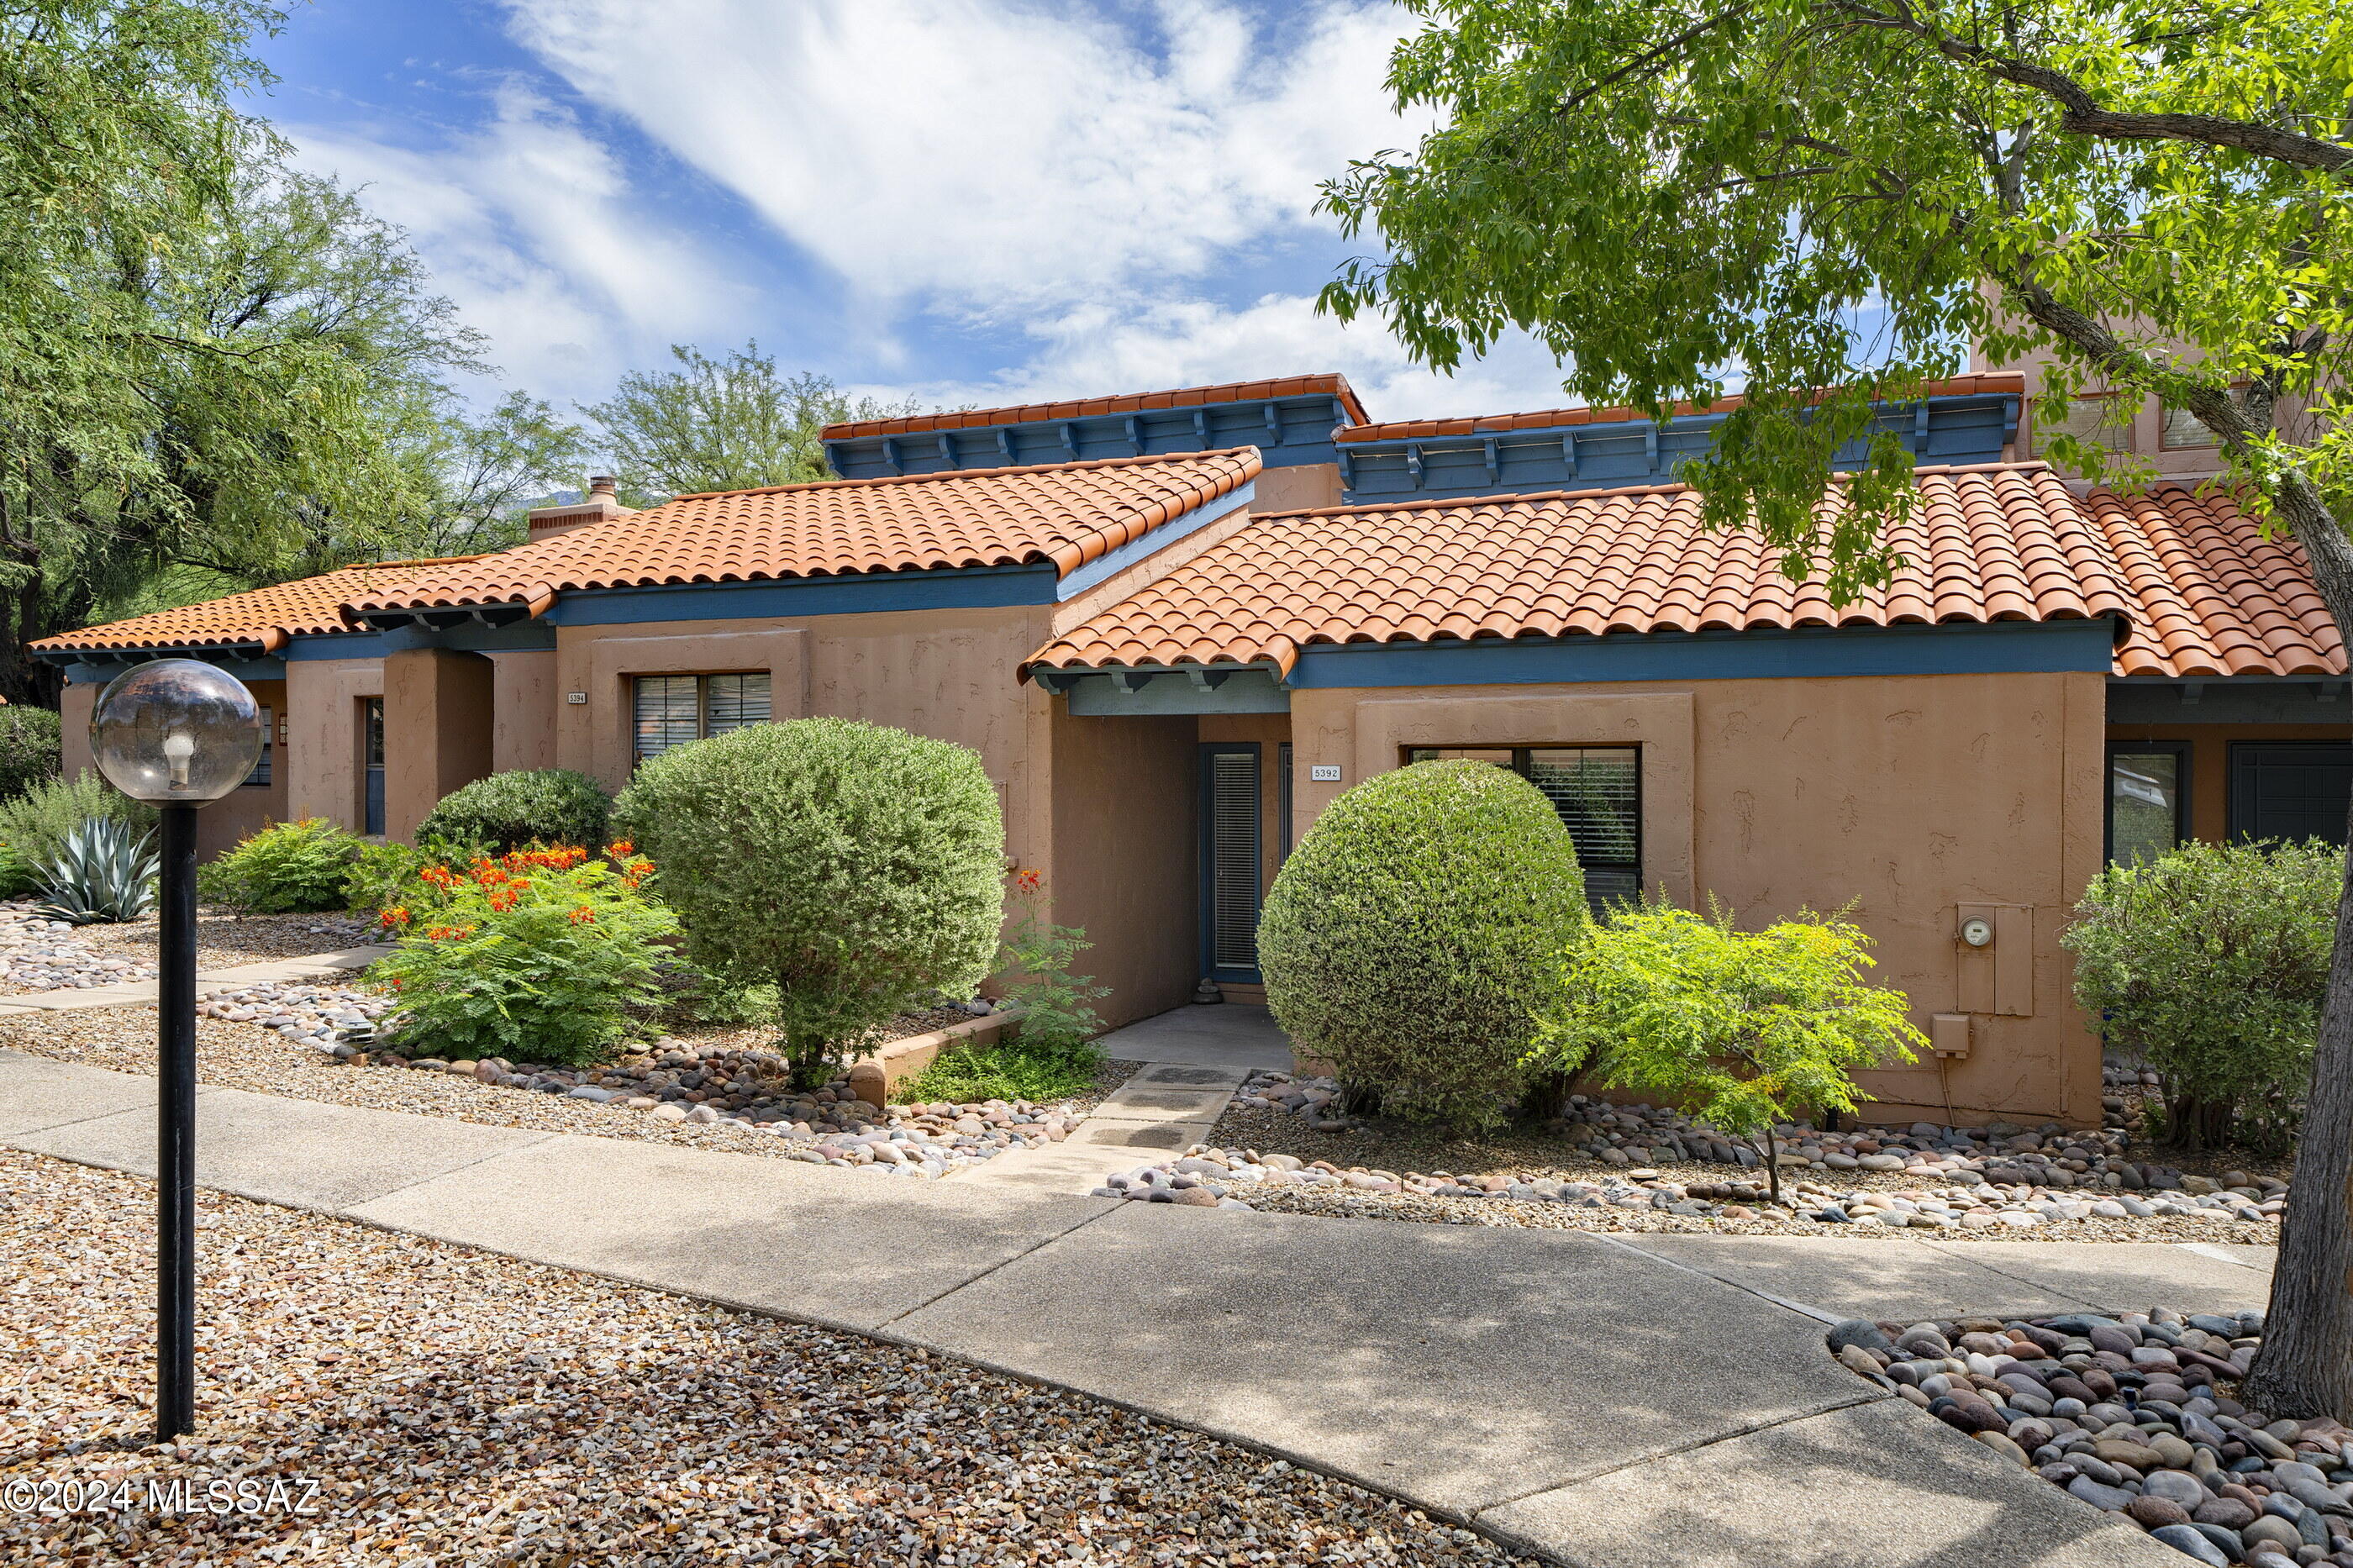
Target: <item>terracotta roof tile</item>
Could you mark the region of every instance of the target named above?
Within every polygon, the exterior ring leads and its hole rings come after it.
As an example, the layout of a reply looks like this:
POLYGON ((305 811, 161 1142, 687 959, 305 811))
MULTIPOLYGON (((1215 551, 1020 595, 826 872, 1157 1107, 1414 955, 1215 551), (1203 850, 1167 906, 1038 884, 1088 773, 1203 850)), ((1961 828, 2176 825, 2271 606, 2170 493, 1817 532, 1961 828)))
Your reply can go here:
MULTIPOLYGON (((1356 425, 1340 432, 1335 439, 1343 445, 1452 436, 1475 435, 1646 420, 1650 416, 1638 409, 1624 406, 1596 408, 1579 406, 1490 416, 1356 425)), ((1953 396, 2003 393, 2024 394, 2024 374, 2016 372, 1993 372, 1964 375, 1928 384, 1927 396, 1953 396)), ((1708 404, 1680 402, 1672 405, 1678 416, 1729 412, 1740 405, 1745 399, 1734 395, 1708 404)))
POLYGON ((976 410, 834 424, 824 427, 820 438, 829 441, 1085 417, 1092 416, 1320 395, 1336 397, 1345 405, 1353 421, 1362 423, 1367 416, 1344 375, 1314 374, 976 410))
POLYGON ((2316 589, 2301 546, 2284 533, 2266 539, 2258 521, 2242 511, 2229 490, 2163 483, 2136 495, 2094 489, 2084 501, 2127 580, 2136 605, 2133 631, 2118 650, 2117 673, 2128 676, 2343 675, 2348 671, 2344 645, 2316 589))
POLYGON ((447 572, 422 574, 347 601, 354 613, 520 602, 537 605, 558 593, 586 589, 1046 563, 1065 574, 1252 479, 1262 465, 1254 447, 1236 450, 808 484, 691 496, 532 542, 447 572))
POLYGON ((275 651, 295 635, 328 635, 362 630, 344 617, 340 607, 354 596, 390 586, 421 573, 461 565, 482 558, 455 557, 356 564, 322 574, 44 638, 30 645, 35 648, 101 650, 189 647, 195 648, 258 645, 265 651, 275 651))
POLYGON ((1703 531, 1696 492, 1676 486, 1347 508, 1268 516, 1041 647, 1023 669, 1270 662, 1287 673, 1303 646, 1385 641, 2073 618, 2136 612, 2106 540, 2061 479, 2042 464, 1922 470, 1914 519, 1889 537, 1907 562, 1886 588, 1834 609, 1820 583, 1790 584, 1757 534, 1703 531))

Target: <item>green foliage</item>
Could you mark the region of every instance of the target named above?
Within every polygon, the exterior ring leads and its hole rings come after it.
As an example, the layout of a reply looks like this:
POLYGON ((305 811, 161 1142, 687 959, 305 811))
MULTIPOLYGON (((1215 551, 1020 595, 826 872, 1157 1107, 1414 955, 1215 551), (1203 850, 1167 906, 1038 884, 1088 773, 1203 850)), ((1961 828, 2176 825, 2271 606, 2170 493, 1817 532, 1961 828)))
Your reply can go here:
POLYGON ((993 1099, 1040 1102, 1068 1099, 1092 1089, 1102 1057, 1037 1049, 1018 1039, 989 1047, 960 1047, 943 1051, 923 1072, 902 1086, 898 1098, 902 1102, 942 1101, 974 1104, 993 1099))
POLYGON ((1604 1084, 1668 1100, 1727 1134, 1757 1142, 1779 1199, 1775 1126, 1820 1110, 1852 1111, 1862 1094, 1850 1077, 1854 1070, 1911 1060, 1926 1040, 1910 1022, 1904 993, 1867 984, 1869 938, 1841 916, 1805 912, 1751 934, 1736 929, 1731 911, 1717 906, 1713 920, 1658 902, 1617 911, 1569 953, 1563 968, 1568 998, 1547 1023, 1538 1049, 1555 1067, 1599 1071, 1604 1084))
POLYGON ((448 864, 427 851, 396 842, 373 843, 362 841, 341 886, 346 909, 373 915, 403 903, 416 883, 417 875, 427 864, 448 864))
POLYGON ((19 796, 34 785, 57 779, 61 773, 61 721, 56 711, 20 704, 0 708, 0 801, 19 796))
POLYGON ((1429 761, 1369 779, 1335 800, 1285 862, 1265 901, 1257 938, 1270 1008, 1303 1054, 1329 1058, 1352 1088, 1378 1092, 1388 1111, 1464 1127, 1492 1125, 1522 1089, 1536 1017, 1558 999, 1558 955, 1579 941, 1588 921, 1575 847, 1556 813, 1534 784, 1485 762, 1429 761))
MULTIPOLYGON (((1961 370, 1973 342, 1997 365, 2047 349, 2046 400, 2096 384, 2162 398, 2216 431, 2230 470, 2276 502, 2300 535, 2347 516, 2353 428, 2337 414, 2353 369, 2353 209, 2343 200, 2353 40, 2329 0, 2220 7, 2190 0, 2031 0, 1989 8, 1961 0, 1407 0, 1425 26, 1396 47, 1387 84, 1401 110, 1436 121, 1414 150, 1358 162, 1325 195, 1348 234, 1377 237, 1382 258, 1349 262, 1322 298, 1341 317, 1377 311, 1419 360, 1446 369, 1522 330, 1562 363, 1567 393, 1595 405, 1713 399, 1736 374, 1744 400, 1722 424, 1711 458, 1684 466, 1715 526, 1759 526, 1794 576, 1821 566, 1839 602, 1887 576, 1883 525, 1908 510, 1910 459, 1894 433, 1871 431, 1871 400, 1910 398, 1927 378, 1961 370), (1833 482, 1828 458, 1844 442, 1869 438, 1868 462, 1833 482)), ((2135 460, 2076 443, 2058 454, 2078 471, 2129 476, 2135 460)))
POLYGON ((152 834, 119 818, 98 816, 84 820, 69 832, 54 855, 33 865, 43 900, 38 912, 49 919, 72 924, 117 923, 139 919, 153 910, 159 858, 152 834))
POLYGON ((624 497, 637 506, 677 494, 797 483, 829 477, 819 433, 828 423, 920 413, 922 406, 849 398, 824 375, 781 376, 773 356, 763 355, 754 341, 716 361, 690 346, 673 345, 670 353, 681 368, 665 373, 632 372, 621 376, 612 399, 586 408, 616 467, 624 497))
POLYGON ((1061 1059, 1090 1077, 1103 1058, 1094 1043, 1104 1026, 1091 1004, 1109 994, 1109 988, 1071 972, 1078 954, 1091 947, 1081 929, 1055 925, 1045 920, 1038 901, 1040 887, 1038 872, 1018 871, 1014 882, 1016 910, 1003 935, 1001 989, 1005 1004, 1021 1011, 1018 1037, 1022 1053, 1043 1059, 1061 1059))
POLYGON ((2171 1137, 2190 1145, 2235 1140, 2262 1149, 2284 1148, 2298 1128, 2327 984, 2337 903, 2344 875, 2345 852, 2314 841, 2270 846, 2189 844, 2149 862, 2110 868, 2092 882, 2062 941, 2076 956, 2074 991, 2088 1017, 2099 1019, 2110 1043, 2156 1067, 2165 1078, 2171 1137))
POLYGON ((236 847, 198 868, 198 893, 204 900, 245 914, 326 910, 345 908, 344 887, 364 842, 324 818, 311 817, 269 826, 245 837, 236 847))
POLYGON ((968 996, 987 973, 998 942, 1004 827, 995 790, 977 753, 947 742, 842 719, 809 719, 751 727, 662 752, 644 764, 616 805, 615 827, 659 863, 663 896, 680 911, 691 960, 733 984, 776 984, 784 1049, 798 1088, 820 1084, 851 1047, 891 1018, 935 993, 968 996))
POLYGON ((0 841, 18 851, 29 864, 54 859, 73 830, 86 821, 98 818, 119 820, 142 831, 153 826, 157 819, 155 809, 121 795, 95 773, 84 769, 71 780, 57 779, 36 784, 16 798, 0 800, 0 841))
POLYGON ((393 1042, 404 1049, 463 1058, 491 1056, 579 1065, 606 1058, 662 1000, 655 977, 678 927, 675 916, 641 889, 650 866, 639 857, 609 863, 571 849, 480 862, 465 876, 429 867, 420 873, 413 902, 386 909, 386 924, 400 932, 397 950, 374 969, 400 994, 393 1042))
POLYGON ((501 854, 533 844, 590 846, 604 843, 612 802, 600 784, 582 773, 563 769, 510 771, 473 781, 441 799, 418 825, 420 839, 480 845, 501 854))
POLYGON ((37 889, 38 882, 30 862, 13 847, 0 843, 0 899, 15 899, 37 889))

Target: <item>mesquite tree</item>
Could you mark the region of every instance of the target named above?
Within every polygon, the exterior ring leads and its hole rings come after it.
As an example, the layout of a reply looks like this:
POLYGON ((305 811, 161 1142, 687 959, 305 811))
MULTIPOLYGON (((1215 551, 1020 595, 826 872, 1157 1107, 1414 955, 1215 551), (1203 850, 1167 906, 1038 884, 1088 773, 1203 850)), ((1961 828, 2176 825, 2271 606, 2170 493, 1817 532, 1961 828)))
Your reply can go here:
MULTIPOLYGON (((2295 534, 2339 629, 2353 626, 2353 501, 2341 412, 2353 286, 2353 39, 2330 0, 1406 0, 1426 25, 1395 51, 1388 83, 1401 107, 1433 109, 1439 123, 1414 149, 1357 163, 1325 195, 1349 232, 1377 236, 1386 256, 1347 265, 1324 296, 1340 316, 1376 311, 1423 362, 1446 369, 1519 329, 1556 353, 1571 395, 1665 414, 1672 401, 1715 397, 1736 374, 1746 384, 1708 458, 1686 467, 1713 526, 1760 528, 1793 574, 1820 572, 1838 598, 1886 579, 1883 529, 1911 506, 1910 459, 1894 437, 1873 433, 1871 407, 1958 369, 1973 338, 1997 363, 2047 351, 2042 408, 2089 388, 2158 396, 2211 430, 2242 500, 2295 534), (1829 479, 1831 455, 1859 439, 1870 455, 1851 476, 1829 479)), ((2245 1398, 2275 1414, 2353 1415, 2353 1250, 2346 1185, 2353 1172, 2353 889, 2338 908, 2334 959, 2266 1341, 2245 1398)), ((2054 454, 2077 471, 2130 483, 2133 464, 2088 442, 2061 441, 2054 454)))

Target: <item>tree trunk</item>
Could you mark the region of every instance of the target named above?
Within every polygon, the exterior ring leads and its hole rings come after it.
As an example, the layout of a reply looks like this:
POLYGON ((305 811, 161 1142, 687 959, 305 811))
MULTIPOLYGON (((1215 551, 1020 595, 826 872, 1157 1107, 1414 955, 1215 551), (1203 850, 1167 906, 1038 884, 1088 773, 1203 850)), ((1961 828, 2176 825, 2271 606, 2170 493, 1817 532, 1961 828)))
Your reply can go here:
MULTIPOLYGON (((2339 897, 2327 989, 2271 1292, 2263 1343, 2242 1391, 2242 1402, 2275 1418, 2325 1416, 2353 1423, 2353 1228, 2348 1182, 2353 1182, 2353 877, 2349 877, 2339 897)), ((2353 626, 2353 546, 2310 482, 2293 475, 2281 487, 2276 505, 2311 560, 2316 583, 2341 634, 2353 626)))
POLYGON ((1761 1139, 1771 1204, 1778 1206, 1782 1205, 1781 1184, 1778 1161, 1778 1139, 1769 1127, 1761 1139))

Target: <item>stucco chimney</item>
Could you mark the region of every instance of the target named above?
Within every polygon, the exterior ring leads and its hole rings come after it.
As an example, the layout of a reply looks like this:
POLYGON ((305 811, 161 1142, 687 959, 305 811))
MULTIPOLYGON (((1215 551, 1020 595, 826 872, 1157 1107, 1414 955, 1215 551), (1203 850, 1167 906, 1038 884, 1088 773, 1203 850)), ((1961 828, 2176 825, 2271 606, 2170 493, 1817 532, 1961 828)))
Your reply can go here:
POLYGON ((533 541, 553 537, 578 528, 629 514, 631 510, 621 505, 617 497, 617 478, 607 475, 590 476, 587 495, 580 501, 531 510, 527 514, 528 538, 533 541))

